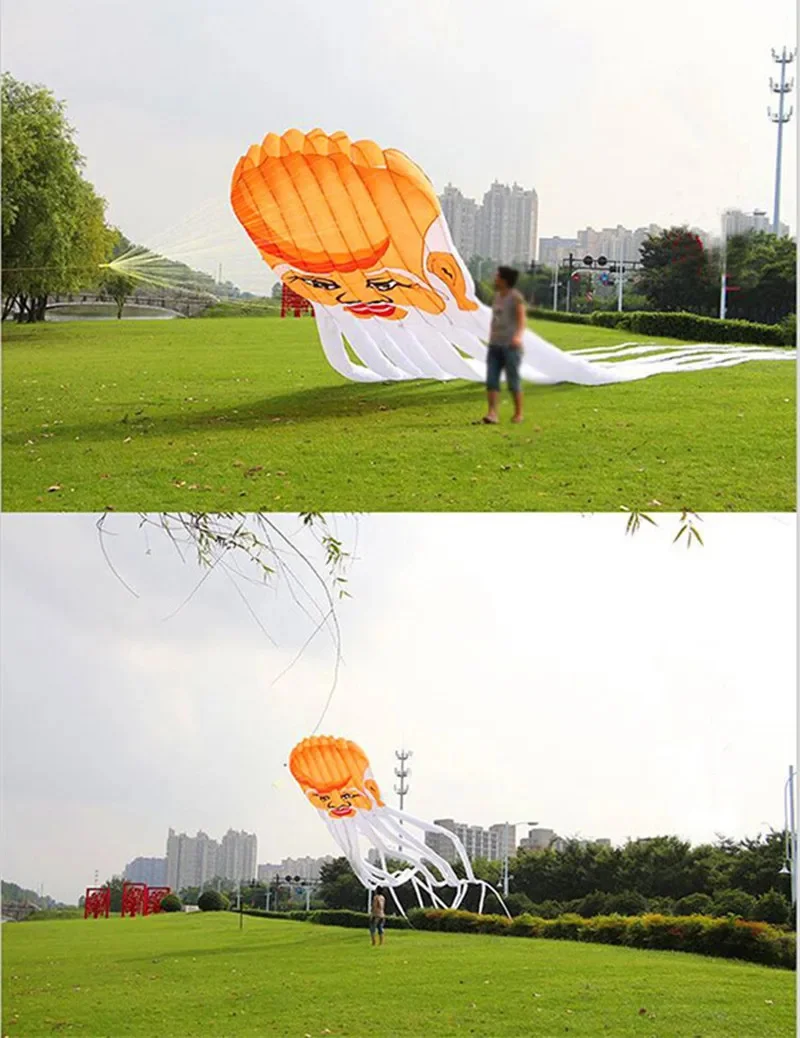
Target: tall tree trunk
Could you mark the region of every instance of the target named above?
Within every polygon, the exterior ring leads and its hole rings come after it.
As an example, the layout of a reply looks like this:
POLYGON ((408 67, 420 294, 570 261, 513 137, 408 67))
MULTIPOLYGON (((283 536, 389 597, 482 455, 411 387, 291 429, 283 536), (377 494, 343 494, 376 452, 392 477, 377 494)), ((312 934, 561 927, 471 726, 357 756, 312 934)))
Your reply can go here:
POLYGON ((18 307, 16 315, 16 322, 21 324, 28 322, 28 297, 24 294, 20 293, 17 298, 18 307))

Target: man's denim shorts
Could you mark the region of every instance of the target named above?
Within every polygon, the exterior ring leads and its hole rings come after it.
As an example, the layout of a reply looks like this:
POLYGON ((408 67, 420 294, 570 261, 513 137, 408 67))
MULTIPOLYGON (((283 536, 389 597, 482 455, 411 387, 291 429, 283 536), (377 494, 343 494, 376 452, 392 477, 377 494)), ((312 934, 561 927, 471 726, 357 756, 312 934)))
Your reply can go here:
POLYGON ((488 390, 498 391, 500 387, 500 380, 501 372, 505 370, 508 387, 510 391, 516 393, 521 391, 520 369, 523 349, 517 347, 489 345, 487 359, 487 374, 486 385, 488 390))
POLYGON ((373 936, 377 933, 379 935, 383 935, 385 923, 385 918, 371 917, 369 925, 370 932, 373 936))

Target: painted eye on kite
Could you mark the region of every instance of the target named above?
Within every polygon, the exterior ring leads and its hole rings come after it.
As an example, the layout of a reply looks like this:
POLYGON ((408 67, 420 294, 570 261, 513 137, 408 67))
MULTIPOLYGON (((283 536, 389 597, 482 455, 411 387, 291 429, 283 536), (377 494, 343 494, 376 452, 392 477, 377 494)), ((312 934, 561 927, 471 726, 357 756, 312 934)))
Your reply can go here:
POLYGON ((400 287, 400 283, 393 279, 388 279, 384 280, 371 280, 367 281, 368 287, 381 292, 389 292, 395 288, 400 287))
POLYGON ((334 282, 321 279, 311 278, 303 278, 302 281, 315 289, 328 290, 332 291, 338 289, 339 285, 334 282))

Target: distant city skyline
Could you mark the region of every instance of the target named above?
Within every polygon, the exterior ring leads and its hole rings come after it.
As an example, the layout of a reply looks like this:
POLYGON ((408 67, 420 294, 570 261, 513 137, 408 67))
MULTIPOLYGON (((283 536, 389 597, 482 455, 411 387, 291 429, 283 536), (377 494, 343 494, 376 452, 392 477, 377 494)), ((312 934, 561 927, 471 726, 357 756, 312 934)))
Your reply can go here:
POLYGON ((170 828, 168 832, 166 858, 166 884, 177 891, 190 887, 201 887, 216 877, 239 882, 254 879, 257 871, 257 838, 255 834, 229 829, 218 843, 201 829, 192 837, 170 828))
MULTIPOLYGON (((174 239, 186 249, 173 256, 216 275, 218 262, 241 289, 264 293, 274 280, 232 215, 227 202, 231 174, 239 156, 268 132, 319 126, 401 150, 419 164, 440 191, 452 179, 467 197, 478 199, 492 181, 535 185, 541 202, 538 237, 570 236, 577 227, 682 223, 717 228, 724 208, 772 208, 777 128, 767 119, 774 49, 796 38, 796 6, 784 0, 754 13, 752 0, 673 0, 668 17, 648 4, 619 0, 611 17, 601 17, 593 0, 553 6, 510 0, 500 18, 487 17, 487 8, 475 0, 444 0, 424 7, 426 31, 420 33, 418 17, 391 4, 367 4, 347 24, 347 45, 352 58, 343 66, 341 11, 320 5, 310 20, 303 5, 255 5, 249 0, 202 4, 188 20, 180 4, 141 0, 134 19, 125 7, 87 3, 68 6, 53 0, 6 0, 2 16, 4 68, 21 80, 44 84, 65 101, 90 180, 109 203, 108 218, 133 240, 155 246, 169 228, 184 228, 174 239), (266 63, 245 58, 258 40, 279 40, 266 63), (137 54, 136 76, 130 73, 130 53, 137 54), (291 89, 275 91, 274 83, 292 83, 291 89), (210 219, 206 209, 211 201, 219 207, 210 219), (481 87, 489 73, 493 88, 481 87)), ((782 220, 796 227, 796 122, 784 136, 782 220)))
POLYGON ((481 203, 464 196, 458 187, 449 182, 439 198, 443 214, 453 237, 455 246, 464 260, 479 256, 503 264, 526 266, 535 258, 538 238, 538 196, 535 189, 522 187, 515 181, 511 186, 495 180, 483 195, 481 203))

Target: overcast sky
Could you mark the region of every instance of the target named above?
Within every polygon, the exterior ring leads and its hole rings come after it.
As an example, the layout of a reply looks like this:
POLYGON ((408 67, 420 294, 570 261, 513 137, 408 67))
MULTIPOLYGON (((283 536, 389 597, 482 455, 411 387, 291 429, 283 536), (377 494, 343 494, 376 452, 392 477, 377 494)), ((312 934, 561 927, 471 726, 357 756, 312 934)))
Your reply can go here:
MULTIPOLYGON (((392 800, 393 752, 404 742, 414 753, 407 810, 424 819, 451 816, 473 824, 534 820, 563 834, 624 839, 672 832, 699 843, 722 833, 738 838, 783 825, 782 787, 795 746, 795 519, 788 516, 707 516, 705 548, 672 547, 676 517, 625 538, 624 516, 420 515, 338 519, 337 530, 356 558, 349 568, 351 598, 340 605, 345 667, 321 731, 356 739, 368 752, 378 781, 392 800)), ((218 568, 170 620, 202 575, 193 560, 183 564, 161 533, 145 538, 133 517, 113 516, 108 547, 114 566, 140 597, 126 591, 103 560, 92 516, 5 516, 3 520, 3 877, 73 902, 98 871, 102 881, 137 856, 163 856, 168 826, 220 838, 229 827, 257 832, 259 862, 334 852, 330 837, 284 767, 292 746, 315 728, 330 686, 334 661, 330 641, 317 639, 281 683, 270 685, 303 644, 312 626, 281 583, 273 592, 239 580, 238 586, 279 647, 260 631, 228 575, 218 568)), ((299 525, 289 517, 280 520, 289 533, 299 525)))
MULTIPOLYGON (((271 276, 226 206, 230 177, 238 157, 269 131, 319 127, 404 150, 424 168, 440 191, 449 180, 479 199, 494 178, 538 189, 541 235, 573 236, 579 227, 688 223, 717 233, 725 207, 772 209, 776 129, 767 118, 770 75, 778 72, 770 51, 795 44, 795 4, 790 0, 673 0, 668 4, 587 0, 510 0, 496 9, 482 0, 386 0, 371 4, 350 0, 314 5, 273 0, 95 0, 5 0, 3 14, 2 65, 20 79, 44 83, 67 102, 91 180, 110 203, 109 216, 129 236, 215 272, 218 261, 241 286, 263 291, 271 276), (187 248, 201 233, 209 236, 198 253, 187 248)), ((785 135, 783 217, 794 229, 796 216, 796 117, 785 135)))

